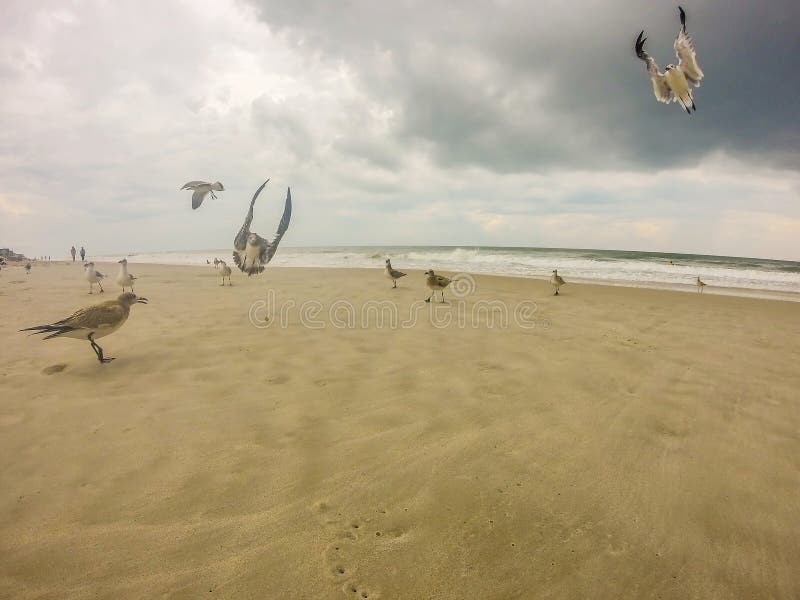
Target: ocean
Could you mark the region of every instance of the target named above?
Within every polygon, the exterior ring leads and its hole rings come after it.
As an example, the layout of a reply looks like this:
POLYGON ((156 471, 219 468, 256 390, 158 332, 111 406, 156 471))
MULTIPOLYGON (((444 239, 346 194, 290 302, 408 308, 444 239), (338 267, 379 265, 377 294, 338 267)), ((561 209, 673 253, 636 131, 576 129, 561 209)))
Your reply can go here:
MULTIPOLYGON (((566 281, 598 283, 613 285, 695 291, 694 279, 698 276, 707 284, 706 293, 765 297, 800 301, 800 262, 752 258, 652 252, 579 249, 506 247, 385 246, 329 247, 281 247, 271 265, 288 267, 363 268, 383 268, 385 258, 390 256, 394 269, 432 269, 443 274, 467 273, 504 275, 544 279, 556 268, 566 281)), ((133 253, 126 256, 131 263, 152 263, 176 265, 203 265, 216 256, 231 263, 231 249, 211 249, 196 251, 176 251, 153 253, 133 253)), ((92 257, 97 261, 117 261, 122 255, 92 257)))

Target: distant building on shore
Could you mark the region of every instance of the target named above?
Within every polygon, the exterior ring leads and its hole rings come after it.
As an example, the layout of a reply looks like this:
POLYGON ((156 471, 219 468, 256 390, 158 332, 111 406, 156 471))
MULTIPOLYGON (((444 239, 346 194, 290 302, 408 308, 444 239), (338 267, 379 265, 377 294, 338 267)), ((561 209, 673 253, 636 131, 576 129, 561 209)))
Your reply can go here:
POLYGON ((21 254, 18 254, 7 248, 0 248, 0 256, 8 260, 17 261, 26 260, 25 256, 21 254))

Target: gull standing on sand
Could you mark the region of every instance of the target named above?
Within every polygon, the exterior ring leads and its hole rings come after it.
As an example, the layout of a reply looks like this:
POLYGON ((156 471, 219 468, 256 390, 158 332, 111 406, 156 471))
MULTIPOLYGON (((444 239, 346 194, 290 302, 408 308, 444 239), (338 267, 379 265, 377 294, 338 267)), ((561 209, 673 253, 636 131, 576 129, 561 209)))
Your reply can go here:
POLYGON ((699 276, 697 276, 695 284, 697 287, 698 293, 702 294, 703 293, 703 289, 707 284, 701 280, 699 276))
POLYGON ((434 296, 436 291, 440 291, 442 297, 441 302, 444 302, 443 290, 450 285, 451 279, 440 275, 436 275, 432 269, 425 272, 426 278, 426 284, 432 291, 431 295, 424 302, 429 302, 434 296))
POLYGON ((681 26, 674 43, 674 49, 679 62, 677 66, 671 64, 667 66, 665 72, 661 73, 657 64, 647 53, 644 49, 644 44, 647 38, 643 38, 644 30, 639 35, 635 44, 635 51, 638 58, 646 63, 647 71, 652 82, 653 90, 657 100, 664 103, 677 102, 690 114, 692 110, 696 109, 690 84, 699 87, 704 75, 697 62, 692 39, 687 33, 685 24, 686 18, 684 10, 679 6, 681 26))
POLYGON ((130 287, 133 293, 133 285, 136 277, 129 273, 127 269, 128 260, 125 258, 117 262, 121 265, 120 270, 117 276, 116 281, 122 288, 125 293, 125 287, 130 287))
POLYGON ((29 275, 31 270, 32 266, 30 262, 27 262, 25 266, 26 274, 29 275))
POLYGON ((393 281, 393 288, 397 288, 396 280, 405 276, 407 274, 393 269, 389 258, 387 258, 385 262, 385 273, 387 277, 393 281))
POLYGON ((217 197, 214 193, 214 191, 224 191, 224 186, 219 181, 211 183, 200 181, 192 181, 185 184, 180 190, 193 190, 192 201, 192 208, 197 209, 202 203, 207 195, 210 193, 212 198, 217 199, 217 197))
POLYGON ((100 293, 104 293, 104 291, 101 284, 101 280, 106 277, 101 273, 95 269, 95 264, 92 262, 90 262, 85 264, 85 276, 87 280, 90 284, 89 294, 93 294, 93 284, 97 283, 100 289, 100 293))
POLYGON ((268 179, 258 188, 253 197, 243 225, 234 241, 233 259, 236 265, 242 272, 246 272, 249 276, 263 272, 265 267, 272 259, 283 236, 287 230, 291 219, 292 206, 290 188, 287 189, 284 211, 275 236, 271 243, 254 232, 250 232, 250 227, 253 217, 254 204, 258 196, 270 179, 268 179))
POLYGON ((557 270, 553 270, 551 275, 550 280, 551 285, 556 289, 554 295, 559 295, 559 288, 566 283, 562 277, 558 275, 557 270))
POLYGON ((218 262, 222 279, 222 283, 219 285, 224 286, 225 284, 225 278, 228 277, 228 285, 232 286, 230 277, 232 272, 231 268, 227 265, 225 261, 220 260, 218 262))
POLYGON ((33 331, 32 335, 46 333, 45 340, 57 337, 65 337, 88 340, 101 365, 110 362, 115 358, 104 357, 102 348, 94 341, 112 333, 121 327, 129 317, 131 305, 138 303, 147 304, 147 299, 129 292, 121 294, 117 299, 103 302, 77 311, 70 316, 54 323, 27 328, 20 331, 33 331))

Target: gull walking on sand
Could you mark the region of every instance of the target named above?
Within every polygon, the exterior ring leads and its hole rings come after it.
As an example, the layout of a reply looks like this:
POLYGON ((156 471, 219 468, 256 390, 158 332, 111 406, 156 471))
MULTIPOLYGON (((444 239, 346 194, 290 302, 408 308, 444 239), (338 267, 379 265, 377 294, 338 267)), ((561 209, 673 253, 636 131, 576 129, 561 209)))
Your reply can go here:
POLYGON ((218 261, 218 262, 222 279, 222 283, 219 285, 224 286, 225 284, 225 278, 228 277, 228 285, 232 286, 230 277, 232 272, 231 268, 227 265, 225 261, 218 261))
POLYGON ((129 273, 127 269, 127 265, 128 261, 125 258, 117 262, 121 265, 120 270, 117 276, 116 281, 122 288, 124 293, 126 287, 130 287, 133 293, 133 285, 136 277, 129 273))
POLYGON ((644 49, 644 44, 647 38, 643 38, 644 30, 639 35, 635 44, 635 51, 639 59, 645 62, 648 74, 652 82, 653 90, 657 100, 664 103, 677 102, 690 114, 696 109, 690 84, 698 88, 704 75, 698 64, 692 40, 686 30, 686 16, 684 10, 679 6, 681 26, 674 43, 674 48, 678 61, 678 65, 668 64, 664 73, 660 72, 658 64, 647 53, 644 49))
POLYGON ((147 304, 147 299, 136 295, 130 291, 120 295, 117 299, 107 301, 85 308, 80 309, 68 317, 50 324, 30 327, 20 331, 33 331, 31 335, 38 334, 48 334, 43 339, 49 339, 57 337, 65 337, 88 340, 98 359, 101 364, 111 362, 114 358, 104 356, 102 348, 97 344, 95 340, 108 335, 120 328, 129 317, 131 305, 138 303, 147 304))
POLYGON ((202 203, 207 195, 210 193, 212 198, 217 199, 217 197, 214 193, 214 191, 224 191, 224 186, 219 181, 211 183, 200 181, 192 181, 185 184, 180 190, 193 190, 192 201, 192 208, 197 209, 202 203))
POLYGON ((436 291, 440 291, 441 295, 441 302, 444 302, 443 290, 448 286, 449 286, 452 280, 446 277, 440 275, 436 275, 432 269, 425 272, 426 278, 426 284, 432 291, 431 295, 424 302, 429 302, 434 296, 436 291))
POLYGON ((697 287, 698 293, 702 294, 703 293, 703 289, 707 284, 701 280, 699 276, 697 276, 695 284, 697 287))
POLYGON ((101 280, 106 277, 101 273, 95 269, 95 265, 93 262, 85 263, 85 276, 90 285, 89 294, 93 294, 93 286, 96 282, 100 289, 100 293, 104 293, 104 291, 101 284, 101 280))
POLYGON ((292 211, 292 206, 290 189, 287 188, 287 194, 283 214, 275 235, 271 243, 254 232, 249 231, 253 216, 254 204, 258 196, 270 179, 268 179, 258 188, 253 197, 243 225, 234 240, 233 260, 238 268, 250 276, 263 272, 265 267, 275 255, 278 246, 289 225, 292 211))
POLYGON ((550 282, 552 286, 553 286, 555 290, 554 295, 559 295, 559 288, 566 283, 562 277, 558 275, 557 270, 553 270, 550 278, 550 282))
POLYGON ((32 266, 30 262, 27 262, 25 266, 26 274, 29 275, 31 270, 32 266))
POLYGON ((393 288, 396 288, 397 286, 396 280, 405 276, 407 274, 393 269, 389 258, 387 258, 385 262, 385 273, 387 277, 393 281, 393 288))

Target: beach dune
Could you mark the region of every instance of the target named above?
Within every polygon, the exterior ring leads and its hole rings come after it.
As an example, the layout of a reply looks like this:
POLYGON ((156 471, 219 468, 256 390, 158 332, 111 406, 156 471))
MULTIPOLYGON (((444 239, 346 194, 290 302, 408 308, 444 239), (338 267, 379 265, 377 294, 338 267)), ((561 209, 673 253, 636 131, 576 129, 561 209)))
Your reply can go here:
MULTIPOLYGON (((2 271, 0 297, 0 598, 331 598, 410 599, 798 597, 800 430, 800 303, 570 283, 557 298, 546 281, 484 276, 468 278, 441 303, 424 304, 428 292, 422 271, 411 271, 397 290, 386 285, 382 270, 270 268, 258 279, 234 274, 234 287, 220 287, 214 268, 135 265, 137 292, 150 300, 102 345, 117 361, 101 366, 83 341, 30 338, 17 330, 57 318, 99 299, 88 295, 80 265, 48 263, 24 279, 2 271)), ((104 300, 120 292, 108 283, 104 300)))

